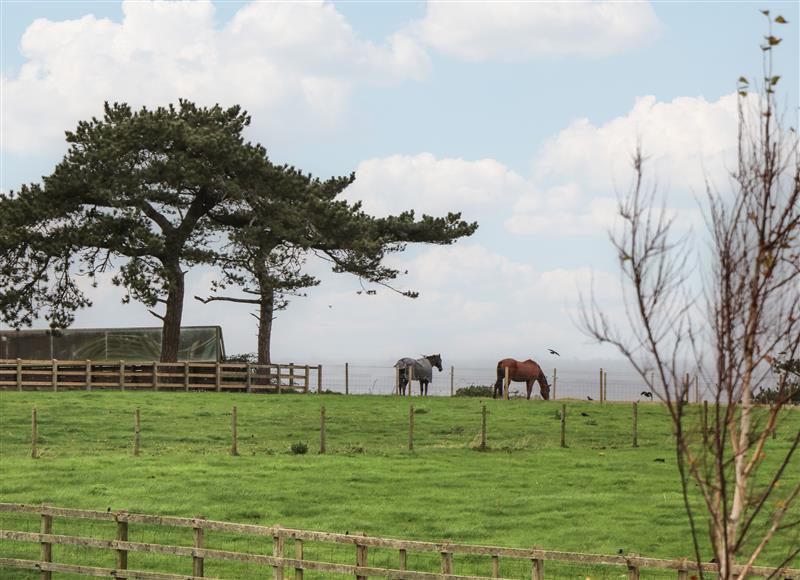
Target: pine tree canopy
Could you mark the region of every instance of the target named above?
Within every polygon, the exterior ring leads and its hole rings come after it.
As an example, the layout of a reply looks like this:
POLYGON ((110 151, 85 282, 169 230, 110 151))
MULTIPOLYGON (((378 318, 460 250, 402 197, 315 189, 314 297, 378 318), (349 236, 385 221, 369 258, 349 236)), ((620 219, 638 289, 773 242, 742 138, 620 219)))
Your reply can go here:
POLYGON ((91 305, 80 279, 94 280, 99 273, 113 273, 113 282, 126 290, 123 301, 138 300, 163 322, 162 361, 176 360, 184 297, 184 275, 192 266, 218 266, 223 273, 213 292, 234 284, 257 299, 234 301, 255 303, 319 283, 301 269, 310 251, 331 261, 335 272, 349 272, 371 282, 383 283, 393 280, 399 272, 383 264, 386 253, 402 251, 407 243, 448 244, 475 231, 477 224, 464 222, 456 212, 439 219, 427 215, 417 220, 413 211, 378 219, 363 212, 360 204, 336 199, 356 176, 337 177, 322 181, 291 167, 271 164, 263 147, 244 141, 243 132, 251 118, 238 107, 200 107, 183 99, 177 105, 133 111, 127 104, 106 104, 103 117, 80 122, 75 131, 66 133, 69 150, 50 176, 0 198, 0 319, 14 327, 29 325, 42 316, 54 327, 69 327, 77 310, 91 305))

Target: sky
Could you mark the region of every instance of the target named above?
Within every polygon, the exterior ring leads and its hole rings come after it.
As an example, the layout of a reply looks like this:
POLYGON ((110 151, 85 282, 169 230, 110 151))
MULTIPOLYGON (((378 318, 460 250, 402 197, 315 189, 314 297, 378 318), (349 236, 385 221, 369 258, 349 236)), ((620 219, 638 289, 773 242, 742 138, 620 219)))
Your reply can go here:
MULTIPOLYGON (((1 2, 0 191, 6 194, 51 172, 65 152, 64 131, 73 129, 79 120, 101 115, 104 100, 154 107, 186 98, 202 105, 241 105, 253 116, 246 138, 265 146, 272 161, 294 165, 322 178, 356 172, 356 181, 344 194, 378 216, 409 209, 438 216, 455 210, 480 224, 477 233, 450 246, 413 246, 389 260, 404 272, 395 286, 420 292, 415 301, 383 288, 366 296, 357 277, 330 273, 324 263, 308 263, 322 284, 293 300, 274 322, 273 361, 395 360, 400 357, 442 352, 444 360, 481 361, 507 357, 547 359, 547 347, 577 360, 615 357, 614 350, 589 341, 576 326, 580 295, 593 288, 603 308, 624 323, 618 264, 609 240, 618 198, 631 183, 630 156, 639 142, 648 158, 646 173, 683 229, 695 231, 697 264, 703 264, 701 199, 707 183, 725 192, 736 148, 736 81, 741 75, 755 81, 762 76, 761 42, 768 29, 762 8, 789 21, 774 31, 784 39, 774 57, 775 74, 781 74, 779 99, 789 125, 797 126, 800 83, 800 5, 796 2, 149 2, 1 2)), ((184 325, 221 325, 229 354, 255 351, 256 322, 247 306, 221 303, 201 304, 193 296, 207 296, 215 271, 201 268, 188 272, 184 325)), ((157 326, 159 322, 140 305, 122 305, 108 275, 96 289, 84 284, 94 304, 78 314, 75 327, 157 326)))

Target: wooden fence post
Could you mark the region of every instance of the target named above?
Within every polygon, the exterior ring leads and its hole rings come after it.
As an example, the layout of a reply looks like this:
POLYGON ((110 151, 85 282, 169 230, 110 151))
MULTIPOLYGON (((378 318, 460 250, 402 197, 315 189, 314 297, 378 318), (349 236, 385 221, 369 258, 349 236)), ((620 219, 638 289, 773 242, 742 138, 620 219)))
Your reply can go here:
MULTIPOLYGON (((295 547, 295 560, 303 560, 304 556, 303 553, 303 539, 294 539, 295 547)), ((295 570, 295 580, 303 580, 304 574, 304 569, 298 566, 295 570)))
MULTIPOLYGON (((368 546, 360 544, 356 543, 356 566, 361 567, 368 567, 368 546)), ((366 575, 362 575, 356 574, 356 580, 367 580, 368 577, 366 575)), ((361 534, 362 536, 366 536, 366 534, 361 534)))
POLYGON ((510 370, 508 366, 505 367, 504 384, 504 389, 503 396, 504 400, 509 400, 510 380, 510 370))
POLYGON ((20 358, 16 358, 16 380, 17 388, 20 392, 22 389, 22 363, 20 358))
POLYGON ((319 453, 323 455, 326 451, 326 437, 325 414, 325 408, 323 405, 320 409, 320 448, 319 453))
MULTIPOLYGON (((192 559, 193 576, 198 577, 204 577, 204 558, 195 552, 192 559)), ((202 527, 197 526, 193 528, 193 548, 201 550, 203 547, 204 531, 202 527)), ((200 514, 194 519, 205 519, 200 514)))
POLYGON ((345 395, 349 394, 349 363, 345 362, 345 395))
MULTIPOLYGON (((120 542, 128 542, 128 531, 127 512, 122 511, 115 514, 115 519, 117 524, 116 535, 116 540, 120 542)), ((128 553, 127 550, 118 548, 116 551, 116 570, 127 570, 128 553)))
POLYGON ((492 578, 500 578, 500 564, 498 555, 492 555, 492 578))
POLYGON ((232 409, 231 422, 231 433, 232 437, 231 446, 231 450, 230 452, 232 456, 238 456, 237 435, 237 407, 233 405, 232 409))
POLYGON ((450 370, 450 393, 451 397, 454 396, 454 366, 451 365, 450 370))
POLYGON ((557 377, 557 368, 554 367, 553 372, 553 391, 552 400, 556 400, 557 377))
POLYGON ((154 391, 158 391, 158 362, 154 361, 152 365, 151 375, 151 381, 152 387, 154 391))
POLYGON ((634 565, 629 563, 628 566, 628 579, 631 580, 639 580, 640 578, 639 568, 638 567, 634 565))
POLYGON ((218 361, 216 362, 215 371, 215 384, 216 390, 217 392, 221 392, 221 369, 220 362, 218 361))
POLYGON ((686 567, 686 560, 684 559, 682 563, 682 567, 678 569, 678 571, 677 576, 678 580, 688 580, 689 577, 688 572, 688 567, 686 567))
MULTIPOLYGON (((49 563, 52 562, 52 543, 44 541, 42 541, 40 545, 40 561, 49 563)), ((44 513, 41 516, 41 524, 40 528, 41 534, 52 534, 52 516, 44 513)), ((52 571, 41 571, 41 580, 50 580, 52 577, 52 571)))
POLYGON ((604 371, 603 382, 603 402, 607 402, 607 371, 604 371))
POLYGON ((407 550, 405 549, 400 549, 399 552, 399 564, 398 569, 401 570, 406 570, 407 566, 407 550))
POLYGON ((534 558, 532 561, 532 574, 531 576, 532 580, 544 580, 544 561, 538 558, 534 558))
POLYGON ((481 436, 480 449, 485 451, 487 443, 487 414, 486 407, 485 403, 482 403, 481 412, 481 436))
POLYGON ((252 393, 252 367, 250 363, 246 363, 246 378, 245 376, 246 392, 248 393, 252 393))
POLYGON ((599 375, 599 402, 602 403, 603 401, 603 395, 604 391, 603 380, 604 376, 603 375, 603 370, 604 369, 600 368, 599 375))
POLYGON ((560 437, 560 446, 565 449, 566 445, 566 404, 562 404, 562 407, 560 421, 560 426, 561 430, 560 437))
POLYGON ((121 391, 125 391, 126 388, 125 383, 125 364, 124 360, 119 360, 119 371, 118 375, 119 381, 119 386, 121 391))
MULTIPOLYGON (((273 557, 278 558, 284 558, 284 545, 285 543, 284 536, 280 529, 280 525, 276 525, 276 532, 273 536, 273 557)), ((273 580, 283 580, 283 576, 284 568, 282 564, 273 566, 273 580)))
POLYGON ((689 403, 690 399, 690 389, 691 385, 690 380, 690 374, 687 372, 685 376, 684 391, 684 395, 683 399, 685 403, 689 403))
MULTIPOLYGON (((282 386, 281 371, 281 367, 279 364, 277 367, 277 376, 276 391, 278 395, 282 394, 282 386)), ((291 364, 288 368, 289 370, 289 374, 291 377, 292 369, 291 364)), ((292 382, 290 378, 290 385, 292 382)))
POLYGON ((700 400, 700 385, 697 380, 697 375, 695 375, 694 378, 694 402, 699 404, 700 400))
POLYGON ((412 397, 412 384, 414 376, 414 370, 412 366, 406 367, 407 373, 407 378, 408 382, 406 387, 407 389, 408 397, 412 397))
POLYGON ((702 422, 703 438, 704 448, 707 448, 708 444, 708 401, 703 400, 702 418, 702 422))
POLYGON ((137 406, 134 413, 134 439, 133 452, 134 456, 138 456, 140 453, 140 433, 141 429, 140 418, 140 411, 137 406))
POLYGON ((92 366, 90 360, 86 360, 85 367, 85 384, 86 390, 92 390, 92 366))
POLYGON ((319 364, 317 370, 318 370, 317 377, 317 392, 319 395, 322 391, 322 374, 323 370, 321 364, 319 364))
POLYGON ((395 367, 395 383, 394 394, 399 395, 400 395, 400 371, 399 367, 395 367))
POLYGON ((632 447, 638 447, 638 403, 633 401, 632 410, 632 447))
POLYGON ((36 460, 38 457, 37 441, 38 435, 37 412, 36 406, 32 408, 31 423, 31 457, 36 460))
POLYGON ((184 374, 183 379, 184 385, 184 389, 187 393, 189 391, 190 373, 189 362, 185 360, 183 367, 184 374))
POLYGON ((414 418, 414 408, 411 404, 409 408, 408 425, 408 449, 413 451, 413 440, 414 418))
POLYGON ((443 551, 439 554, 441 554, 441 570, 442 574, 448 575, 453 573, 453 567, 452 552, 443 551))
POLYGON ((51 373, 51 381, 52 389, 54 392, 58 390, 58 363, 56 359, 52 359, 51 362, 52 368, 51 373))

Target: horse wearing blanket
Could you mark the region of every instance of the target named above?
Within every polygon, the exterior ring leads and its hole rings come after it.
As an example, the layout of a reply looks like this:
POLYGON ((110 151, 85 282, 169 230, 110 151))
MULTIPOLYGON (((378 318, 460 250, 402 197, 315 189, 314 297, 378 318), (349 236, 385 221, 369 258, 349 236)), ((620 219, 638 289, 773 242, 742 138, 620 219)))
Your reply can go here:
POLYGON ((404 358, 397 361, 394 366, 398 369, 399 381, 399 394, 404 395, 407 384, 410 392, 409 375, 411 379, 419 381, 420 387, 420 396, 427 395, 428 385, 432 380, 432 370, 435 366, 441 373, 442 369, 442 363, 440 354, 430 355, 418 359, 404 358))

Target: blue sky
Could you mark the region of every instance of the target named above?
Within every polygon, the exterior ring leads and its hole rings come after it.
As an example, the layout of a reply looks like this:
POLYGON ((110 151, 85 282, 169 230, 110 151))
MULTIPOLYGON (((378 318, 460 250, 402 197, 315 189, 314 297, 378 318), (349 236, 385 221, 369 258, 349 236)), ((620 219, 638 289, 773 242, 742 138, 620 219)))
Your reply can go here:
MULTIPOLYGON (((418 247, 394 258, 410 274, 398 284, 422 292, 414 302, 382 290, 375 297, 356 296, 357 279, 327 275, 320 264, 311 264, 324 283, 291 305, 275 323, 274 355, 295 360, 396 358, 399 353, 442 352, 456 359, 534 356, 551 345, 576 358, 608 357, 614 353, 589 343, 574 327, 578 291, 594 280, 604 305, 613 312, 620 307, 616 265, 605 231, 613 225, 614 198, 628 183, 627 160, 638 137, 652 158, 651 171, 683 227, 701 225, 695 198, 706 176, 723 187, 735 141, 735 84, 738 76, 760 77, 761 57, 757 46, 767 29, 759 8, 783 15, 790 23, 776 31, 784 38, 775 62, 789 123, 798 124, 800 11, 796 2, 524 3, 224 3, 2 2, 2 192, 7 192, 50 171, 64 152, 63 133, 79 120, 100 112, 104 99, 156 106, 183 97, 202 103, 243 104, 254 117, 248 137, 265 145, 274 161, 291 163, 322 177, 356 170, 357 180, 348 195, 378 214, 412 208, 431 213, 459 210, 482 225, 477 235, 446 248, 418 247)), ((190 295, 205 292, 213 271, 191 273, 185 322, 195 324, 222 323, 229 351, 253 350, 255 328, 245 307, 199 305, 190 295)), ((106 284, 94 291, 95 306, 78 317, 77 326, 104 326, 111 311, 123 326, 156 323, 140 306, 119 306, 119 293, 106 284)))

